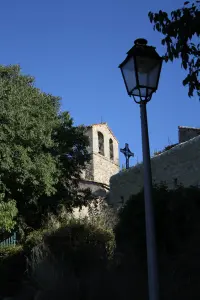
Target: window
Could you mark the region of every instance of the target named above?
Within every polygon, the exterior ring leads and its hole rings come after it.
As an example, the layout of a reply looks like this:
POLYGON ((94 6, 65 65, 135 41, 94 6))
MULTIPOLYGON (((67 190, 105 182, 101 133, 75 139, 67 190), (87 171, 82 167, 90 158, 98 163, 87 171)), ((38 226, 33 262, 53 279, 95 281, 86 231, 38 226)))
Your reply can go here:
POLYGON ((102 133, 100 132, 98 132, 98 142, 99 150, 99 154, 104 155, 104 137, 102 133))
POLYGON ((113 160, 114 159, 114 155, 113 144, 113 140, 111 139, 109 139, 109 143, 110 155, 110 160, 113 160))

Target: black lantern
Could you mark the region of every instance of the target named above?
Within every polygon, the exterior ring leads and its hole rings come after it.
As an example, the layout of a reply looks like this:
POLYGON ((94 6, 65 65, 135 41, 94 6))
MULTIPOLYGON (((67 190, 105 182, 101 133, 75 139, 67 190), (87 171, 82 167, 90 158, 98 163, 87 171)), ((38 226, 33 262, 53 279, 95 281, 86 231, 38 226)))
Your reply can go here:
POLYGON ((162 64, 163 59, 159 56, 154 47, 147 45, 147 40, 143 39, 138 39, 134 41, 135 45, 127 52, 127 58, 118 66, 121 70, 122 74, 126 87, 129 96, 139 96, 141 100, 150 100, 153 93, 157 90, 162 64))

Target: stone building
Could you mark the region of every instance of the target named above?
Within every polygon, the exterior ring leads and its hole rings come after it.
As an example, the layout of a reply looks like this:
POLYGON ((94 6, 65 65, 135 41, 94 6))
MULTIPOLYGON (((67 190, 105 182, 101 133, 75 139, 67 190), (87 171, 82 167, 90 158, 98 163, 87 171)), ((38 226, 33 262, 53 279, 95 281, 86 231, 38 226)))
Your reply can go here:
MULTIPOLYGON (((109 127, 107 123, 101 123, 88 126, 87 125, 86 134, 89 138, 89 144, 88 151, 91 155, 91 159, 85 170, 82 173, 82 178, 80 181, 79 187, 82 189, 90 189, 93 195, 98 198, 106 198, 109 192, 110 177, 118 173, 119 171, 119 147, 118 142, 116 138, 109 127)), ((88 214, 88 207, 82 207, 82 209, 74 209, 74 215, 77 217, 83 217, 88 214)))
MULTIPOLYGON (((93 194, 97 197, 107 198, 109 204, 118 205, 128 200, 131 195, 136 194, 143 188, 143 164, 138 164, 124 171, 119 171, 119 146, 116 138, 106 123, 99 123, 87 127, 87 134, 89 138, 90 144, 88 149, 91 154, 91 162, 83 172, 80 184, 80 188, 90 188, 93 194)), ((183 127, 179 125, 178 130, 178 144, 170 145, 151 158, 152 173, 153 181, 156 183, 165 182, 169 188, 174 188, 180 183, 185 186, 200 185, 200 128, 183 127)), ((87 208, 83 208, 84 215, 85 216, 87 208)))
POLYGON ((91 159, 85 170, 82 173, 82 178, 80 182, 80 188, 90 188, 93 194, 96 195, 105 196, 109 190, 109 185, 110 177, 114 175, 119 172, 119 147, 118 142, 116 138, 109 127, 107 123, 101 123, 88 126, 87 125, 86 134, 89 138, 89 144, 88 151, 91 155, 91 159))
MULTIPOLYGON (((152 177, 154 182, 158 184, 161 182, 165 182, 169 189, 174 189, 179 183, 186 187, 191 186, 200 186, 200 128, 183 127, 179 125, 178 130, 178 136, 179 140, 177 144, 167 147, 157 155, 151 158, 152 177)), ((128 200, 130 196, 139 193, 143 187, 143 163, 135 165, 129 169, 112 176, 110 180, 110 184, 109 203, 117 206, 128 200)))

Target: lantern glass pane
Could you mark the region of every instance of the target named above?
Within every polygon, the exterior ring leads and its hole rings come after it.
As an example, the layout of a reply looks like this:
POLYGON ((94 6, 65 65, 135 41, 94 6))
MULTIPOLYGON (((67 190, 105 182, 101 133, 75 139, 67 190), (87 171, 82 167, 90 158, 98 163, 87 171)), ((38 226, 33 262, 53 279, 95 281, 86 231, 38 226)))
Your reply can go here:
POLYGON ((133 57, 130 57, 128 61, 121 66, 121 69, 126 86, 129 94, 131 94, 133 90, 136 86, 135 66, 133 57))
POLYGON ((136 61, 138 76, 139 86, 141 87, 145 87, 149 89, 156 89, 159 76, 160 67, 161 61, 159 60, 149 58, 145 57, 136 57, 136 61))

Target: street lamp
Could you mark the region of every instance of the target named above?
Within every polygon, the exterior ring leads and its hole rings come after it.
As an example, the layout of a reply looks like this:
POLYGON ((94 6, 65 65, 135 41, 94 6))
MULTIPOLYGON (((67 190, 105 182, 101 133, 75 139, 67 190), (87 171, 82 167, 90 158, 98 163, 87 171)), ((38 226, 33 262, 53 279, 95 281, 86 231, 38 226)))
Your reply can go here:
POLYGON ((127 91, 128 95, 133 97, 136 103, 140 104, 141 123, 142 135, 143 165, 144 163, 144 185, 145 207, 146 236, 147 252, 148 276, 149 296, 149 300, 159 300, 158 270, 157 263, 156 247, 155 234, 154 215, 152 197, 152 180, 150 156, 149 141, 146 105, 151 99, 153 93, 157 90, 163 59, 159 56, 154 47, 147 45, 147 40, 143 39, 137 39, 134 46, 128 51, 126 59, 119 65, 127 91))

